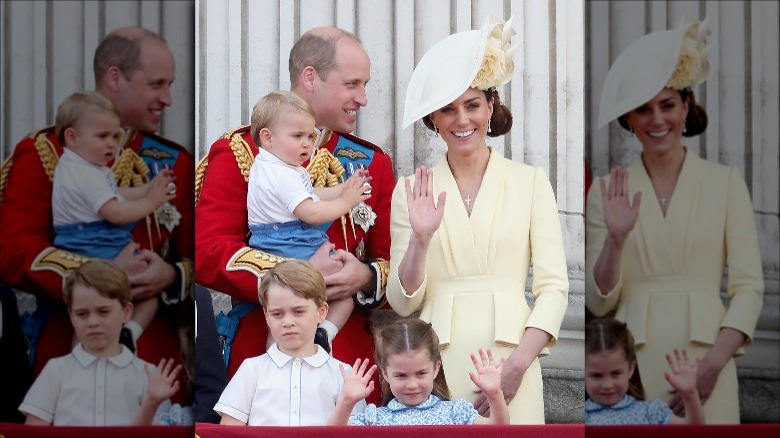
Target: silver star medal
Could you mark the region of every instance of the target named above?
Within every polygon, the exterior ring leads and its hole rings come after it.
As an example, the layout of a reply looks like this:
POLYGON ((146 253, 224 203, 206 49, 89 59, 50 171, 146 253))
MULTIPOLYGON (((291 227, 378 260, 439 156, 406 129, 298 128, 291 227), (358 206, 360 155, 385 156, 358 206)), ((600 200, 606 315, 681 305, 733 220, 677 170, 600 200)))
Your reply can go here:
MULTIPOLYGON (((364 232, 367 232, 370 227, 374 225, 377 215, 368 204, 362 201, 351 210, 351 214, 354 221, 356 223, 362 228, 364 232)), ((365 182, 366 189, 363 193, 370 194, 372 190, 371 185, 367 182, 365 182)), ((349 169, 350 177, 354 172, 354 167, 353 163, 349 163, 349 169)), ((364 165, 358 165, 362 169, 364 165)))
POLYGON ((158 222, 164 226, 171 233, 175 227, 180 224, 180 220, 182 216, 174 206, 168 202, 159 207, 157 211, 158 218, 158 222))
MULTIPOLYGON (((171 233, 175 227, 180 224, 180 220, 182 216, 175 207, 167 201, 157 209, 157 214, 158 222, 164 226, 171 233)), ((168 183, 169 193, 174 194, 176 193, 176 185, 172 182, 168 183)), ((159 168, 156 162, 155 164, 155 168, 158 174, 159 172, 159 168)))

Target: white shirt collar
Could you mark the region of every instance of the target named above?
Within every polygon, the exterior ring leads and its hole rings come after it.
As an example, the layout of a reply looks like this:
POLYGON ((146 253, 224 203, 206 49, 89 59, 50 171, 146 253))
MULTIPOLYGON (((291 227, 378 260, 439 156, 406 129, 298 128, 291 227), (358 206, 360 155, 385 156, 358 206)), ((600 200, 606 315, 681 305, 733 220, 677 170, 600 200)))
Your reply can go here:
MULTIPOLYGON (((118 367, 123 368, 131 363, 135 356, 124 345, 120 345, 122 351, 118 355, 105 358, 118 367)), ((86 367, 99 358, 84 350, 82 343, 78 343, 73 349, 72 353, 78 362, 84 367, 86 367)))
POLYGON ((258 151, 258 155, 257 156, 261 161, 293 168, 298 168, 298 166, 291 165, 283 161, 272 153, 260 147, 258 151))
MULTIPOLYGON (((267 353, 274 363, 276 365, 281 368, 287 364, 291 360, 296 359, 280 351, 276 343, 274 343, 268 348, 267 353)), ((328 353, 318 345, 315 345, 317 349, 316 353, 313 355, 308 357, 300 358, 301 359, 313 367, 318 368, 325 364, 331 356, 328 353)))
POLYGON ((63 147, 63 158, 70 161, 75 163, 90 166, 99 169, 107 168, 107 166, 100 166, 92 163, 88 161, 82 157, 72 150, 67 147, 63 147))
POLYGON ((426 401, 414 406, 408 406, 401 403, 395 398, 391 399, 386 406, 388 410, 396 412, 408 409, 424 410, 429 409, 435 406, 441 399, 431 393, 426 401))

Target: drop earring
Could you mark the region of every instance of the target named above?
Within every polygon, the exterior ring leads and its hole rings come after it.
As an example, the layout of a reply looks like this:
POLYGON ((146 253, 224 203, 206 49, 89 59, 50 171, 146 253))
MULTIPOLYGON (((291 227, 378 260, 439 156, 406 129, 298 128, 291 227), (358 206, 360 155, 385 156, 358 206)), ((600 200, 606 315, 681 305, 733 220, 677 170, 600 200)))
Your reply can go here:
POLYGON ((487 133, 491 133, 491 122, 492 116, 491 114, 491 118, 488 119, 487 128, 487 133))
POLYGON ((433 128, 434 126, 434 130, 436 137, 439 137, 439 132, 438 128, 434 123, 433 128))

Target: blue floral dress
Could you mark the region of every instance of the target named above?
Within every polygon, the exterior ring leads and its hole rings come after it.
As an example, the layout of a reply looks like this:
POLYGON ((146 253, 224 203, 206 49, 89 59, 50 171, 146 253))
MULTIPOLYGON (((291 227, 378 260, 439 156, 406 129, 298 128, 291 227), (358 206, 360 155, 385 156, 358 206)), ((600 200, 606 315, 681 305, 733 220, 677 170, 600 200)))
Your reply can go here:
POLYGON ((431 394, 426 401, 416 406, 407 406, 399 402, 394 398, 385 406, 378 407, 373 404, 369 404, 363 413, 356 414, 350 422, 357 425, 451 425, 472 424, 479 415, 471 403, 463 399, 458 399, 451 401, 444 401, 431 394))
POLYGON ((668 424, 674 415, 673 411, 669 408, 667 404, 659 399, 653 399, 645 401, 638 400, 627 394, 620 402, 610 406, 603 406, 588 398, 585 403, 585 425, 653 425, 668 424))

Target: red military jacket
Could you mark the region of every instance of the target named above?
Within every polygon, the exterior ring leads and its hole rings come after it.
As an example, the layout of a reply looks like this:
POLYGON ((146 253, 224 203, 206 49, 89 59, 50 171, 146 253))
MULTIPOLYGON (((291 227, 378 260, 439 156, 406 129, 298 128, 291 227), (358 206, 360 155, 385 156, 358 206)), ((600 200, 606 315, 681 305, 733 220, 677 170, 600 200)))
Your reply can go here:
MULTIPOLYGON (((52 246, 53 229, 51 205, 54 169, 63 150, 54 132, 54 127, 50 126, 30 134, 17 145, 11 157, 4 163, 0 180, 0 244, 3 249, 0 253, 0 282, 34 294, 61 301, 63 280, 71 270, 80 265, 83 258, 52 246)), ((177 195, 170 203, 173 208, 166 208, 155 223, 151 215, 147 221, 140 220, 133 231, 134 239, 144 249, 151 249, 177 268, 177 277, 182 280, 174 284, 174 289, 162 295, 164 300, 175 303, 186 296, 192 283, 193 236, 194 232, 193 197, 194 157, 181 146, 159 136, 132 131, 127 136, 120 156, 112 167, 120 186, 142 184, 143 161, 150 179, 166 164, 172 168, 176 177, 177 195)))
MULTIPOLYGON (((214 143, 196 171, 196 281, 204 286, 226 293, 239 300, 259 305, 257 294, 259 281, 263 273, 280 261, 275 256, 247 247, 248 228, 247 209, 248 175, 258 149, 252 142, 249 126, 245 126, 226 134, 214 143)), ((366 203, 369 208, 362 211, 354 221, 354 233, 350 221, 335 221, 328 230, 329 240, 340 249, 346 249, 364 260, 369 261, 377 274, 377 293, 372 297, 365 297, 361 307, 370 308, 382 305, 389 267, 390 234, 389 229, 391 199, 395 184, 395 178, 390 157, 378 147, 355 136, 322 131, 318 140, 319 150, 308 168, 316 186, 323 174, 313 169, 323 151, 330 152, 340 163, 340 167, 348 170, 364 164, 371 174, 372 196, 366 203)), ((244 359, 263 354, 268 329, 259 306, 241 318, 233 340, 228 368, 228 378, 231 378, 244 359)), ((355 310, 333 341, 333 356, 351 365, 358 358, 373 358, 372 329, 363 311, 355 310)), ((369 398, 368 402, 379 403, 379 391, 375 391, 369 398)), ((375 388, 380 386, 374 374, 375 388)))
MULTIPOLYGON (((243 126, 224 135, 214 143, 198 169, 196 177, 196 281, 209 288, 229 294, 243 301, 257 303, 257 289, 260 276, 277 263, 278 259, 248 247, 247 186, 249 172, 258 150, 251 137, 249 126, 243 126)), ((371 211, 365 210, 363 219, 346 220, 345 226, 338 220, 326 232, 337 249, 345 249, 364 260, 380 260, 382 290, 386 281, 390 244, 389 222, 391 197, 396 182, 390 157, 377 146, 356 136, 323 131, 320 149, 326 150, 336 157, 345 170, 363 164, 371 174, 372 196, 366 203, 371 211)))
MULTIPOLYGON (((48 316, 37 343, 33 372, 36 376, 50 358, 70 353, 73 332, 62 298, 63 279, 84 261, 83 257, 53 247, 52 202, 52 181, 56 164, 63 150, 51 126, 30 134, 19 143, 0 172, 0 283, 34 294, 40 301, 52 303, 55 311, 48 316)), ((186 299, 193 285, 194 183, 194 157, 182 147, 159 136, 130 131, 126 135, 121 154, 112 167, 120 186, 141 184, 146 171, 151 179, 163 165, 171 166, 176 177, 177 195, 156 219, 140 220, 133 230, 134 239, 143 249, 151 249, 175 266, 178 281, 160 295, 163 301, 172 304, 186 299)), ((192 317, 185 306, 177 309, 179 321, 175 330, 168 317, 160 311, 138 341, 139 357, 156 365, 163 358, 173 358, 175 363, 181 363, 179 350, 192 354, 191 344, 182 344, 192 317)), ((191 403, 185 397, 185 373, 180 373, 181 389, 172 400, 179 403, 191 403)))

